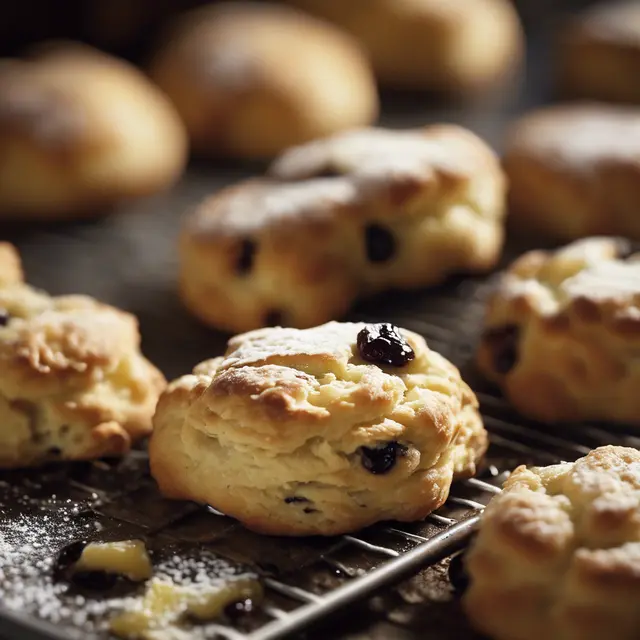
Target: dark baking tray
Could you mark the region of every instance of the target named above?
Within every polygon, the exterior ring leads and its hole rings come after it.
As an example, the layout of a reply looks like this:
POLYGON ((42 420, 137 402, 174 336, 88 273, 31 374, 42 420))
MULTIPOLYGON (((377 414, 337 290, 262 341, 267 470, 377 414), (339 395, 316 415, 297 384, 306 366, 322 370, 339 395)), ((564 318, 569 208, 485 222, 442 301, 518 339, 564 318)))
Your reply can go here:
MULTIPOLYGON (((100 623, 115 605, 108 599, 130 594, 122 585, 108 593, 78 592, 52 579, 51 566, 59 550, 74 539, 143 537, 159 563, 182 562, 203 557, 212 576, 244 571, 257 574, 266 586, 266 600, 250 615, 223 618, 196 630, 205 637, 235 637, 274 638, 315 624, 307 633, 311 638, 472 638, 447 576, 448 556, 467 541, 481 505, 488 501, 503 472, 520 463, 546 464, 561 459, 574 459, 606 441, 639 446, 640 440, 623 430, 594 425, 558 431, 529 422, 514 414, 496 392, 479 378, 470 363, 491 278, 456 278, 436 289, 379 296, 360 302, 348 319, 374 321, 388 320, 424 335, 432 346, 458 365, 479 395, 492 443, 480 480, 455 486, 448 504, 424 522, 410 525, 382 524, 348 538, 284 540, 253 535, 231 520, 195 505, 163 501, 149 475, 144 450, 136 451, 120 463, 102 462, 50 467, 40 472, 0 472, 0 635, 6 638, 86 638, 99 633, 100 623), (379 588, 417 574, 397 587, 379 588), (342 617, 328 616, 342 610, 342 617)), ((195 363, 222 352, 227 336, 202 327, 185 312, 177 298, 175 240, 183 212, 205 195, 262 168, 219 162, 193 164, 180 184, 172 192, 131 205, 103 220, 73 224, 0 228, 0 237, 14 241, 21 250, 29 281, 54 293, 87 293, 130 311, 139 316, 145 353, 171 378, 189 371, 195 363)), ((383 125, 404 127, 442 121, 457 122, 479 133, 499 149, 505 121, 525 109, 550 100, 551 35, 556 16, 540 3, 523 7, 530 19, 528 68, 521 84, 472 104, 445 104, 428 95, 385 95, 383 125)), ((510 240, 504 262, 527 247, 520 241, 510 240)))

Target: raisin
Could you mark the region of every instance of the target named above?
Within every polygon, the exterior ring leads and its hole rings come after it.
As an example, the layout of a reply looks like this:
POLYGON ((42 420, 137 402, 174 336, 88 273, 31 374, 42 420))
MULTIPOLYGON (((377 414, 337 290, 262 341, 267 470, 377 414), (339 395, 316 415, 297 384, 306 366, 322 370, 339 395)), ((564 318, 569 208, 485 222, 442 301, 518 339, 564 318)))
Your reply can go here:
POLYGON ((415 353, 411 347, 404 338, 397 327, 389 323, 369 324, 357 334, 357 344, 360 355, 365 361, 396 366, 402 366, 415 359, 415 353))
POLYGON ((59 447, 55 446, 54 446, 47 448, 47 453, 51 456, 56 456, 56 457, 61 455, 62 451, 59 447))
POLYGON ((307 503, 311 501, 308 498, 295 496, 285 497, 284 501, 286 504, 299 503, 307 503))
POLYGON ((452 557, 449 566, 448 573, 451 584, 458 593, 464 593, 468 587, 469 583, 469 577, 465 565, 466 551, 461 551, 452 557))
POLYGON ((10 319, 10 315, 8 311, 5 309, 0 309, 0 327, 3 327, 8 325, 10 319))
POLYGON ((309 507, 305 507, 303 510, 303 513, 308 514, 316 513, 320 511, 319 510, 314 508, 309 507))
POLYGON ((235 620, 253 611, 255 606, 251 599, 247 598, 247 599, 236 601, 229 604, 224 608, 224 615, 231 620, 235 620))
POLYGON ((241 243, 239 256, 236 265, 236 270, 238 274, 243 275, 247 274, 253 267, 257 247, 254 241, 246 239, 241 243))
POLYGON ((117 582, 118 576, 115 574, 97 570, 76 572, 71 576, 72 582, 77 586, 86 589, 99 591, 111 589, 117 582))
POLYGON ((363 446, 359 449, 361 458, 362 466, 371 473, 377 475, 388 473, 396 464, 397 457, 406 455, 407 447, 395 441, 393 441, 384 445, 373 448, 363 446))
POLYGON ((270 310, 265 314, 264 325, 268 327, 282 326, 283 322, 283 313, 278 310, 270 310))
POLYGON ((500 327, 490 328, 483 333, 482 339, 485 344, 492 353, 493 366, 498 373, 503 375, 508 373, 517 364, 518 356, 519 326, 515 325, 505 325, 500 327))
POLYGON ((365 236, 366 254, 369 261, 376 263, 385 262, 392 258, 396 250, 396 242, 394 237, 390 230, 381 225, 375 224, 370 224, 365 229, 365 236))

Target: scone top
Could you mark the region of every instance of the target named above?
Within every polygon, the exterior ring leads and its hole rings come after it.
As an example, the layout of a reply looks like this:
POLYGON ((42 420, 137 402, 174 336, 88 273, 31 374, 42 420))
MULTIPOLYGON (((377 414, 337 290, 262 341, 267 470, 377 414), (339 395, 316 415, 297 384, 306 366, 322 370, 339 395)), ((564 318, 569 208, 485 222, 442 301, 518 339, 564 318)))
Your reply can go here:
POLYGON ((631 355, 640 345, 640 256, 629 241, 615 238, 587 238, 555 251, 532 251, 517 259, 500 279, 490 299, 478 356, 480 367, 490 378, 502 385, 512 403, 523 413, 545 421, 604 420, 637 424, 640 407, 637 391, 638 375, 631 355))
POLYGON ((412 520, 423 517, 445 500, 452 476, 472 474, 486 447, 486 435, 477 411, 476 399, 453 365, 429 349, 423 339, 414 333, 385 326, 333 322, 310 329, 271 328, 253 331, 231 339, 225 356, 201 363, 192 373, 171 383, 158 404, 150 447, 151 470, 166 496, 208 503, 258 531, 286 535, 331 534, 354 530, 382 519, 412 520), (398 365, 383 364, 389 340, 394 342, 392 358, 398 365))
POLYGON ((505 484, 503 493, 492 500, 482 518, 477 538, 468 555, 467 563, 471 584, 465 596, 465 607, 474 625, 481 631, 498 640, 552 638, 579 638, 583 640, 634 640, 640 627, 638 604, 640 597, 640 452, 632 448, 605 446, 594 450, 576 462, 535 468, 518 467, 505 484))

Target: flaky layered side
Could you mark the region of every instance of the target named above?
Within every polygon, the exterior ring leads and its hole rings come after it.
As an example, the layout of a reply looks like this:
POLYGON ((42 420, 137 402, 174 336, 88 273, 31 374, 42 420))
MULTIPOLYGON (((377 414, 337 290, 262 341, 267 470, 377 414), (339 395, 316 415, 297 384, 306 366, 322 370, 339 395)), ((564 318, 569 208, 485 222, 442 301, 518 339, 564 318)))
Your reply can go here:
POLYGON ((275 328, 251 332, 231 339, 225 356, 202 363, 192 373, 173 382, 159 401, 150 448, 151 470, 164 495, 210 504, 259 532, 282 535, 329 535, 352 531, 384 519, 418 520, 445 502, 453 476, 471 475, 488 444, 474 397, 454 366, 429 349, 422 338, 408 331, 401 332, 415 351, 415 359, 402 367, 380 366, 362 361, 355 346, 357 333, 366 325, 332 323, 306 330, 275 328))

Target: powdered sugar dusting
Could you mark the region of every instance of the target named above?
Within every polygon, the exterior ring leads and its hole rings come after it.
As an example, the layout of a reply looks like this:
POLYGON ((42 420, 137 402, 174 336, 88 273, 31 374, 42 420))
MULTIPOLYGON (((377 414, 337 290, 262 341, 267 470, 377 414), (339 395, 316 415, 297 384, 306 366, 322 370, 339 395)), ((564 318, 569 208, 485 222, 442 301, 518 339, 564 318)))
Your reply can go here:
POLYGON ((640 111, 620 107, 589 106, 585 105, 547 108, 525 118, 515 130, 511 146, 523 153, 534 153, 548 162, 554 162, 580 172, 592 172, 600 165, 606 163, 640 163, 640 111))

